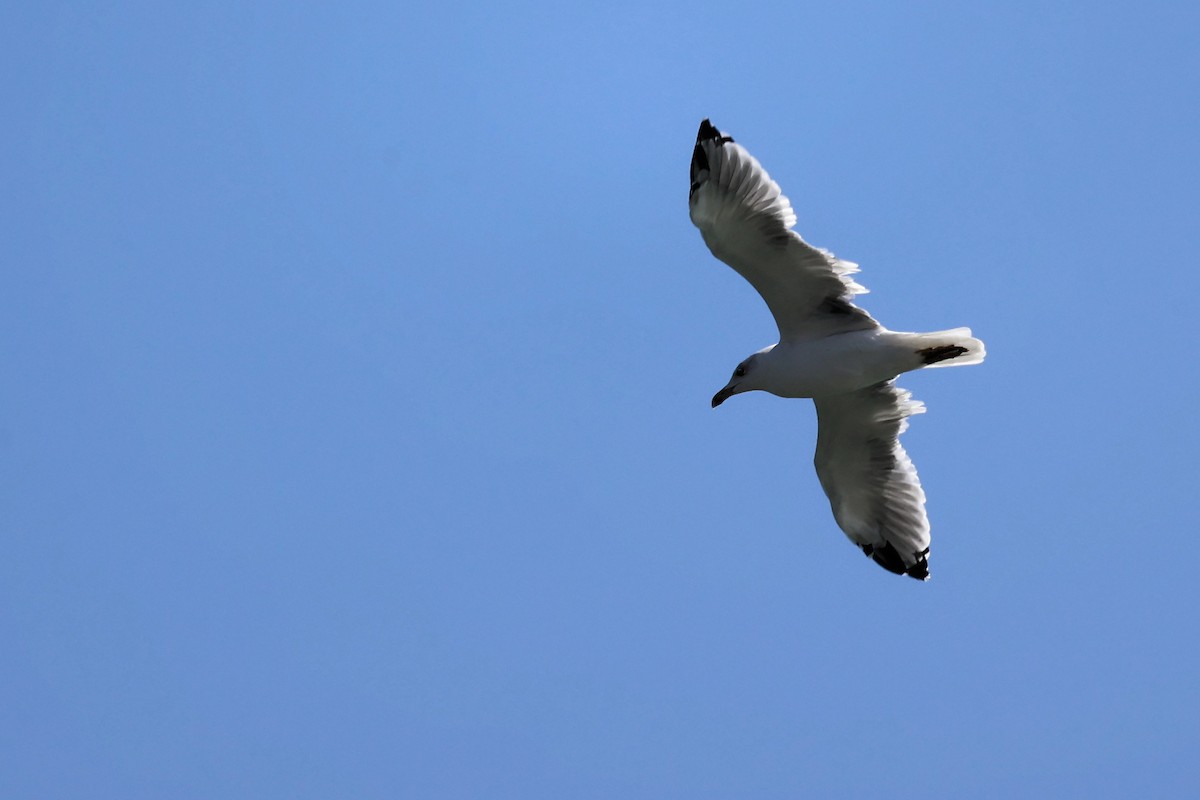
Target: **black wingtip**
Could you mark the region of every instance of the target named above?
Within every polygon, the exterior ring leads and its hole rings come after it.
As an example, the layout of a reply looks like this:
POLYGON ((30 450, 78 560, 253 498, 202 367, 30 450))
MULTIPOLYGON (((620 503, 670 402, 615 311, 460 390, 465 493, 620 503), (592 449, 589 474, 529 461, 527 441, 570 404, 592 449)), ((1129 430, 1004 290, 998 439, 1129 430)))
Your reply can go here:
POLYGON ((912 566, 906 567, 899 554, 891 543, 885 543, 884 547, 874 547, 868 544, 862 546, 863 552, 883 568, 894 574, 901 575, 906 574, 913 579, 924 581, 929 579, 928 557, 929 553, 928 548, 918 555, 918 560, 912 566))
POLYGON ((705 144, 715 142, 718 147, 727 142, 733 142, 732 138, 723 134, 711 124, 710 120, 706 118, 701 122, 692 156, 690 175, 691 180, 689 198, 693 195, 706 178, 710 168, 708 156, 705 150, 705 144))
POLYGON ((917 563, 912 566, 907 568, 904 572, 911 578, 921 581, 928 581, 930 577, 929 567, 927 559, 928 555, 928 548, 920 557, 917 563))
POLYGON ((708 118, 705 118, 700 124, 696 140, 698 144, 705 141, 712 140, 716 140, 720 143, 729 142, 733 141, 732 137, 722 134, 718 129, 713 126, 708 118))

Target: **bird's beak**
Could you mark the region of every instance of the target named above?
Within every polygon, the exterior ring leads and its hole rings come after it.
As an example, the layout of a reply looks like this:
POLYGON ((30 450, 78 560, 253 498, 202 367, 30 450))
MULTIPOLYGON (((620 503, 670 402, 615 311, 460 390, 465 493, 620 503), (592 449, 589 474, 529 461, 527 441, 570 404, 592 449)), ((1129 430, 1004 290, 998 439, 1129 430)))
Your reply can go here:
POLYGON ((716 393, 712 399, 712 407, 715 408, 737 392, 735 385, 731 383, 716 393))

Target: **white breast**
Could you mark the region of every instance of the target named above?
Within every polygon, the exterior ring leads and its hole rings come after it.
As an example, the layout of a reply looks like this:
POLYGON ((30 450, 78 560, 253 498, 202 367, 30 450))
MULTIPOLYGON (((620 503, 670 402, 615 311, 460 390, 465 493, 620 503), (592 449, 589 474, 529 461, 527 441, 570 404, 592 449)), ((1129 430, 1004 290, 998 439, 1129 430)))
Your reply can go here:
POLYGON ((839 334, 815 340, 798 342, 781 342, 762 357, 764 390, 782 397, 808 398, 850 392, 888 380, 913 367, 913 355, 910 347, 901 341, 901 336, 882 329, 874 329, 839 334))

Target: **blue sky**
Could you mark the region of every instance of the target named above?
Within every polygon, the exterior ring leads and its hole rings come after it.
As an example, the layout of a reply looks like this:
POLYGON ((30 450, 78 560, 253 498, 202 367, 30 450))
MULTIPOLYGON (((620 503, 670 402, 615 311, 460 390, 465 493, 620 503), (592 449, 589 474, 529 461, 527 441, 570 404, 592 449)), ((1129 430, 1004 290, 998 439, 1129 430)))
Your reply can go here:
POLYGON ((0 793, 7 797, 576 797, 580 798, 1190 796, 1199 782, 1200 652, 1194 611, 1199 380, 1191 308, 1196 289, 1198 13, 1190 3, 600 3, 204 3, 132 3, 16 3, 3 11, 2 48, 0 355, 8 381, 0 397, 0 793), (900 580, 871 565, 837 531, 811 466, 816 424, 810 402, 744 394, 713 411, 708 400, 742 357, 775 340, 771 317, 748 285, 709 255, 687 217, 687 161, 703 116, 747 145, 791 196, 805 238, 863 265, 864 306, 894 330, 971 326, 989 347, 984 366, 907 375, 901 383, 930 407, 904 437, 930 497, 933 581, 900 580))

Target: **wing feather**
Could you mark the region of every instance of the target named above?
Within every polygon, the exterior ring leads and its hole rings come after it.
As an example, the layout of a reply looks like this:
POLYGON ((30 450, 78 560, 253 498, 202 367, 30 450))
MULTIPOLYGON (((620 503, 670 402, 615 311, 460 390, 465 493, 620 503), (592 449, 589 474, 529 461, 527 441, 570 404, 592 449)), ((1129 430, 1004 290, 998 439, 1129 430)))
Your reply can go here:
POLYGON ((898 439, 907 426, 907 417, 924 412, 924 406, 890 380, 852 393, 815 398, 819 425, 815 464, 820 482, 829 499, 835 519, 846 535, 885 568, 921 579, 928 578, 929 524, 925 509, 925 497, 915 468, 898 439))
POLYGON ((867 312, 853 304, 853 297, 867 290, 848 277, 859 270, 856 264, 835 258, 832 253, 809 245, 792 229, 797 219, 787 197, 748 151, 704 120, 701 124, 691 163, 690 215, 712 253, 742 275, 763 297, 776 321, 782 339, 814 338, 845 331, 866 329, 879 326, 867 312))

